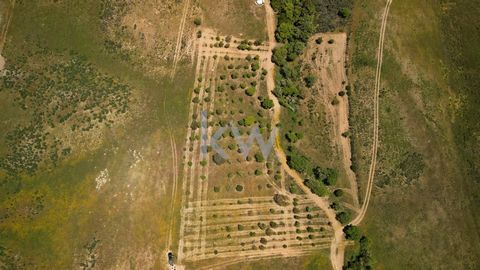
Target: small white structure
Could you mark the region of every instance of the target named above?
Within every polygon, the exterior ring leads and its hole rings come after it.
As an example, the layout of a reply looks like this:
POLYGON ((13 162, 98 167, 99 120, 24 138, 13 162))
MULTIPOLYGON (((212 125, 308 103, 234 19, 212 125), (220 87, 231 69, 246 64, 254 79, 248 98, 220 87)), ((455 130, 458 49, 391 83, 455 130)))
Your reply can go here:
POLYGON ((262 6, 260 5, 264 5, 264 0, 255 0, 256 4, 262 6))

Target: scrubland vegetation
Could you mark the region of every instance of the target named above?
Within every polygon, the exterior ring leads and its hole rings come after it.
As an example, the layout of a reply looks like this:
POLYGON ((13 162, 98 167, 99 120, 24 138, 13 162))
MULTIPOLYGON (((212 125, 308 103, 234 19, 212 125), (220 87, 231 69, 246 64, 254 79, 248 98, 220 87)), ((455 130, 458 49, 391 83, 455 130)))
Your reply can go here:
MULTIPOLYGON (((145 31, 140 24, 130 23, 125 17, 132 18, 134 7, 123 1, 15 1, 15 7, 2 54, 6 59, 5 72, 0 79, 0 100, 2 129, 0 139, 0 265, 12 269, 67 269, 85 267, 115 268, 121 266, 161 268, 164 253, 156 250, 165 248, 170 201, 160 190, 171 190, 172 183, 164 180, 170 179, 171 155, 167 129, 168 119, 174 120, 170 131, 177 137, 183 137, 185 132, 181 123, 186 123, 187 89, 191 88, 192 72, 190 68, 179 67, 178 72, 183 79, 173 84, 158 72, 166 62, 164 57, 152 57, 158 65, 152 66, 150 61, 138 62, 138 51, 130 51, 124 56, 126 39, 138 48, 145 48, 140 32, 145 31), (105 171, 108 177, 99 185, 98 179, 105 171), (144 68, 156 72, 143 73, 144 68)), ((173 8, 167 16, 156 15, 166 21, 176 13, 173 8)), ((146 11, 143 18, 150 16, 146 11)))
POLYGON ((26 126, 19 125, 6 135, 7 144, 9 149, 5 157, 0 160, 0 166, 11 177, 16 177, 24 173, 33 175, 41 164, 57 164, 60 158, 70 154, 71 149, 70 145, 64 145, 62 138, 51 131, 58 127, 75 132, 87 132, 97 127, 113 124, 115 118, 127 112, 128 102, 131 90, 129 86, 120 82, 115 78, 102 74, 89 63, 77 55, 65 53, 58 55, 41 48, 27 59, 23 55, 16 59, 9 59, 15 64, 9 65, 8 69, 0 81, 2 85, 0 91, 8 91, 14 98, 16 105, 32 116, 30 122, 26 126), (47 63, 57 58, 55 62, 47 63))
MULTIPOLYGON (((369 245, 375 268, 395 269, 416 268, 440 268, 459 269, 478 268, 478 238, 474 232, 479 219, 470 213, 476 211, 475 197, 479 190, 477 181, 473 180, 478 173, 478 159, 471 155, 478 146, 469 138, 478 127, 471 118, 478 109, 471 104, 478 104, 478 96, 471 91, 478 80, 468 75, 476 72, 479 59, 473 45, 479 42, 478 37, 470 35, 478 25, 472 19, 478 12, 469 1, 458 1, 454 6, 444 2, 393 1, 390 11, 383 62, 383 70, 380 94, 380 140, 373 194, 363 229, 371 241, 369 245), (426 250, 420 255, 411 250, 426 250), (437 235, 438 231, 449 231, 444 235, 437 235)), ((357 173, 361 190, 365 187, 365 177, 369 162, 371 127, 371 101, 375 63, 375 51, 379 26, 379 21, 375 18, 385 1, 358 1, 353 11, 352 34, 350 50, 352 64, 351 75, 353 83, 349 93, 351 104, 351 135, 353 147, 354 168, 357 173)))

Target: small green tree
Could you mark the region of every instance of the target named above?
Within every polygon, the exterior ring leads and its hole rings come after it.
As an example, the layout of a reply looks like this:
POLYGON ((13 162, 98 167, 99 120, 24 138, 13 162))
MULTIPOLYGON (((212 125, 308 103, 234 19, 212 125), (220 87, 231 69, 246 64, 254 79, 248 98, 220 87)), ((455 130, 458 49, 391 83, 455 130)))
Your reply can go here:
POLYGON ((264 245, 268 244, 267 243, 267 239, 262 237, 260 240, 260 243, 264 245))
POLYGON ((246 95, 251 96, 253 96, 255 94, 256 90, 255 88, 251 87, 246 90, 245 91, 246 95))
POLYGON ((262 108, 266 109, 270 109, 273 108, 274 104, 273 100, 266 98, 267 99, 263 99, 261 103, 262 108))
POLYGON ((276 64, 280 66, 284 66, 282 65, 286 64, 287 52, 288 54, 286 46, 280 46, 282 47, 277 47, 273 50, 272 61, 273 62, 276 64))
POLYGON ((265 160, 261 152, 258 152, 254 155, 256 162, 261 162, 265 161, 265 160))
POLYGON ((360 237, 360 231, 358 227, 352 225, 348 225, 344 227, 343 231, 345 235, 346 239, 351 240, 358 240, 360 237))
POLYGON ((346 18, 350 16, 350 10, 347 8, 343 8, 338 11, 338 15, 343 18, 346 18))
POLYGON ((351 216, 348 212, 343 211, 341 212, 340 212, 336 214, 336 218, 339 222, 343 224, 347 224, 350 220, 351 216))
POLYGON ((202 22, 201 18, 196 18, 194 19, 194 23, 196 26, 200 26, 202 23, 202 22))
POLYGON ((285 136, 288 141, 292 143, 296 143, 299 139, 302 139, 300 138, 304 136, 302 135, 301 135, 295 132, 291 131, 290 131, 286 133, 285 136))
POLYGON ((304 79, 305 85, 309 88, 313 87, 314 84, 316 79, 314 75, 311 74, 307 76, 304 79))
POLYGON ((273 198, 275 203, 276 203, 281 206, 288 206, 289 204, 289 200, 287 196, 280 194, 275 194, 273 198))
POLYGON ((212 158, 215 164, 218 165, 222 165, 226 161, 219 153, 215 153, 212 158))
POLYGON ((255 121, 256 120, 254 116, 246 116, 248 117, 244 118, 244 122, 245 126, 251 126, 255 121))
POLYGON ((343 190, 339 189, 338 189, 334 191, 334 195, 337 197, 342 197, 343 195, 343 190))

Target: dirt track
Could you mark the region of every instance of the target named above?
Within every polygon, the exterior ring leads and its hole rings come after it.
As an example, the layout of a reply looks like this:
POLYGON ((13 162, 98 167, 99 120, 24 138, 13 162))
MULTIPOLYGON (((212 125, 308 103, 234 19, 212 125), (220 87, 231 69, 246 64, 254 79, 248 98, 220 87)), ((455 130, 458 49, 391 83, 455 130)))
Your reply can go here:
POLYGON ((180 22, 179 29, 177 37, 175 50, 173 62, 173 66, 171 76, 173 80, 173 78, 175 74, 178 61, 179 61, 181 49, 181 45, 187 16, 189 8, 190 8, 190 0, 185 0, 185 5, 183 10, 182 17, 180 22))
POLYGON ((172 167, 173 181, 171 195, 170 218, 170 225, 168 235, 168 241, 167 246, 170 250, 172 243, 172 230, 174 227, 174 219, 175 221, 174 214, 175 206, 177 190, 178 174, 177 156, 177 152, 176 143, 171 131, 169 131, 170 142, 171 146, 172 158, 172 167))
POLYGON ((7 21, 4 27, 4 29, 2 29, 0 44, 0 53, 2 52, 5 44, 8 31, 11 21, 13 17, 13 13, 16 1, 17 0, 11 0, 10 3, 11 5, 9 15, 7 19, 7 21))
POLYGON ((5 59, 1 54, 3 51, 4 46, 5 44, 8 31, 11 21, 13 17, 13 13, 16 1, 17 0, 11 0, 10 3, 11 5, 9 15, 6 22, 4 27, 2 30, 0 42, 0 71, 2 71, 4 68, 5 63, 5 59))
POLYGON ((359 213, 351 223, 353 225, 359 225, 363 219, 366 213, 369 203, 371 195, 375 173, 378 144, 379 111, 379 95, 381 80, 381 72, 383 57, 383 51, 386 28, 388 16, 389 11, 392 0, 387 0, 386 6, 383 14, 378 47, 377 58, 376 76, 375 80, 374 113, 373 138, 372 152, 371 157, 371 163, 368 176, 367 188, 365 198, 359 213))

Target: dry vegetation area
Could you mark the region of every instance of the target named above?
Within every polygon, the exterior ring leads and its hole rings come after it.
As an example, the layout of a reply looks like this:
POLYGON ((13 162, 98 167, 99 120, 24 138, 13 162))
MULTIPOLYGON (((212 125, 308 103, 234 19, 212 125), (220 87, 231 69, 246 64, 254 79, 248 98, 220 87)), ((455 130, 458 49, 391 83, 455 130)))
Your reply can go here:
MULTIPOLYGON (((156 44, 141 41, 144 31, 150 40, 159 39, 168 31, 158 25, 167 21, 179 21, 181 10, 175 5, 156 7, 161 11, 156 15, 152 0, 148 12, 141 7, 140 2, 110 1, 16 1, 14 13, 2 53, 6 60, 5 72, 0 79, 0 99, 2 131, 0 135, 0 268, 15 269, 41 269, 102 268, 122 269, 143 267, 160 268, 165 264, 164 250, 167 242, 169 211, 172 182, 172 156, 168 130, 169 121, 176 123, 186 123, 187 91, 193 83, 193 71, 183 65, 178 70, 178 74, 186 79, 174 84, 160 72, 154 69, 168 64, 172 59, 160 56, 168 42, 175 43, 175 31, 169 30, 167 38, 156 44), (120 45, 121 50, 109 51, 107 40, 120 45), (134 47, 138 51, 128 50, 128 58, 122 55, 124 49, 134 47), (142 70, 155 71, 146 75, 142 70), (151 29, 163 29, 151 34, 151 29), (133 30, 138 22, 137 33, 133 30), (161 16, 161 21, 153 19, 161 16), (152 61, 143 60, 150 57, 152 61)), ((177 137, 184 137, 185 131, 182 124, 173 124, 170 131, 177 137)))
MULTIPOLYGON (((357 189, 355 176, 351 170, 349 128, 348 118, 349 112, 348 93, 350 88, 346 76, 346 34, 342 33, 316 34, 310 40, 303 56, 302 74, 306 84, 302 99, 295 115, 297 121, 301 121, 302 125, 295 128, 287 126, 287 128, 294 128, 295 132, 302 135, 298 142, 293 142, 296 148, 300 149, 308 157, 321 167, 328 168, 335 168, 339 173, 338 180, 335 187, 341 189, 345 195, 341 199, 349 209, 354 211, 358 208, 357 189)), ((290 141, 288 135, 285 139, 286 143, 290 141)))
POLYGON ((254 1, 248 0, 225 0, 221 1, 209 0, 198 0, 199 5, 203 12, 202 13, 205 26, 215 29, 222 35, 233 35, 241 38, 266 40, 265 15, 265 10, 263 6, 256 5, 254 1))
POLYGON ((194 30, 193 18, 199 14, 199 8, 187 1, 181 4, 174 0, 163 0, 160 5, 157 0, 139 1, 101 0, 102 12, 101 11, 102 28, 106 34, 103 41, 105 51, 128 63, 133 65, 142 72, 151 76, 165 75, 171 71, 170 64, 177 52, 176 43, 178 34, 179 25, 183 24, 181 37, 180 52, 181 56, 187 56, 193 52, 192 38, 194 30), (186 9, 185 17, 183 16, 184 8, 186 9))

